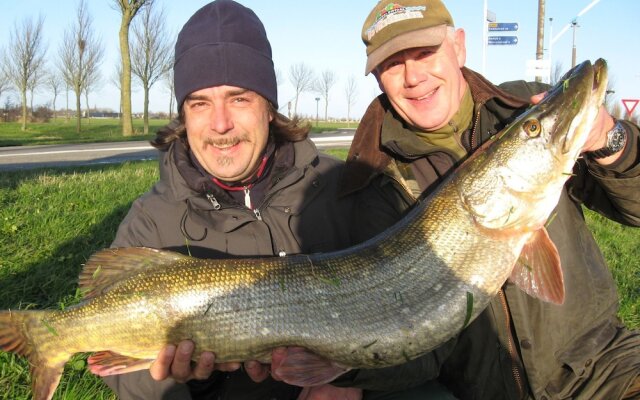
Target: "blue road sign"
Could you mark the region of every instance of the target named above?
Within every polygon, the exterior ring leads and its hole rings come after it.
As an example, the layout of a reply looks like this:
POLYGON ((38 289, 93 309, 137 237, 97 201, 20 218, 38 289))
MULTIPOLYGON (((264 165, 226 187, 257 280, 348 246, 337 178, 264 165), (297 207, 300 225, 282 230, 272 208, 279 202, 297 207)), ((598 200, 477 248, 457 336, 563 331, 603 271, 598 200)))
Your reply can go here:
POLYGON ((516 45, 518 42, 518 37, 516 36, 488 36, 488 45, 516 45))
POLYGON ((519 25, 518 27, 518 23, 500 23, 494 22, 488 24, 488 31, 518 31, 519 25))

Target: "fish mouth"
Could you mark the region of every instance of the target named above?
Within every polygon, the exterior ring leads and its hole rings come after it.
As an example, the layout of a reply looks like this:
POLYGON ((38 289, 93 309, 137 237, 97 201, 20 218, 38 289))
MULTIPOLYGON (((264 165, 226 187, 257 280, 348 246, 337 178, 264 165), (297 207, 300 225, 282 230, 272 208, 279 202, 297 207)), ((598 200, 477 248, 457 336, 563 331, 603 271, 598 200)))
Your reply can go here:
POLYGON ((585 61, 568 71, 558 83, 549 91, 547 95, 539 105, 540 113, 539 117, 547 127, 547 130, 550 134, 549 143, 556 146, 560 149, 560 154, 568 159, 576 159, 587 139, 600 107, 603 103, 607 85, 608 78, 606 62, 602 59, 598 59, 592 65, 590 61, 585 61))

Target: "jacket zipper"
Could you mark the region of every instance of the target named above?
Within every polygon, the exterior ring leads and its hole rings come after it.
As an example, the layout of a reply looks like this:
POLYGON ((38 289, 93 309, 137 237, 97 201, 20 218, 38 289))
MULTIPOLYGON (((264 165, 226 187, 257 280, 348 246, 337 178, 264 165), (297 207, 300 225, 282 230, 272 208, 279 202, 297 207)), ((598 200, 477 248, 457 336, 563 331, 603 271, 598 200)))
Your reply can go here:
POLYGON ((511 320, 505 295, 503 290, 501 288, 498 293, 502 306, 503 310, 505 314, 505 320, 507 336, 507 348, 512 364, 512 375, 514 379, 519 392, 519 398, 523 398, 524 389, 522 382, 521 373, 517 364, 517 361, 519 358, 516 351, 513 337, 511 331, 511 320))
POLYGON ((212 205, 215 211, 216 210, 220 210, 221 206, 219 202, 217 200, 211 193, 207 193, 206 196, 206 197, 212 205))
POLYGON ((478 125, 480 116, 480 109, 479 107, 477 113, 476 111, 475 119, 473 123, 473 128, 471 133, 470 142, 470 147, 467 152, 471 152, 474 148, 474 144, 478 125))

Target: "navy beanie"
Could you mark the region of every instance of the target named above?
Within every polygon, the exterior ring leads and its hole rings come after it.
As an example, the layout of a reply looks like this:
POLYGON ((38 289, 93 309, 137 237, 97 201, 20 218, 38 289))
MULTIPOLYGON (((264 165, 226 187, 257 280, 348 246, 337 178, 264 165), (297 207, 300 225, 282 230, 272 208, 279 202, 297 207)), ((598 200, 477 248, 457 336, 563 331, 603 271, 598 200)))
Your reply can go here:
POLYGON ((277 108, 277 85, 271 49, 263 24, 252 10, 230 0, 216 0, 204 6, 193 15, 183 27, 178 36, 175 48, 174 74, 175 93, 179 109, 190 93, 204 88, 223 85, 235 86, 251 90, 263 96, 277 108))

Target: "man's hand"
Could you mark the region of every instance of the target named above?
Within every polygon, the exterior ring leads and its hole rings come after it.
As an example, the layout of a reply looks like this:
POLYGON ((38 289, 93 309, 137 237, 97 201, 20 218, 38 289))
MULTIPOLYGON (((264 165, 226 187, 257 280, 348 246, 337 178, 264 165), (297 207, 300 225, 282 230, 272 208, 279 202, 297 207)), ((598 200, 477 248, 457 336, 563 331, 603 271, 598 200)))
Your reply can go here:
POLYGON ((192 379, 204 380, 208 378, 214 370, 227 371, 234 371, 240 368, 240 363, 235 362, 215 364, 215 355, 210 352, 203 352, 200 356, 194 368, 192 368, 191 361, 194 349, 194 342, 186 340, 179 343, 178 346, 172 345, 168 345, 163 348, 158 355, 157 359, 151 364, 150 371, 152 377, 156 380, 162 380, 171 377, 178 382, 185 382, 192 379))
MULTIPOLYGON (((604 106, 600 106, 599 111, 588 137, 583 147, 581 152, 591 151, 603 148, 607 142, 607 133, 615 126, 615 121, 604 106)), ((599 164, 606 165, 615 162, 621 155, 622 151, 619 152, 608 157, 596 160, 599 164)), ((530 100, 533 104, 537 104, 546 96, 547 92, 545 92, 532 96, 530 100)))

